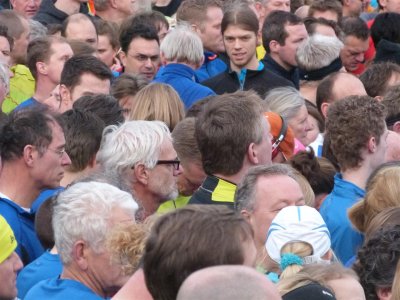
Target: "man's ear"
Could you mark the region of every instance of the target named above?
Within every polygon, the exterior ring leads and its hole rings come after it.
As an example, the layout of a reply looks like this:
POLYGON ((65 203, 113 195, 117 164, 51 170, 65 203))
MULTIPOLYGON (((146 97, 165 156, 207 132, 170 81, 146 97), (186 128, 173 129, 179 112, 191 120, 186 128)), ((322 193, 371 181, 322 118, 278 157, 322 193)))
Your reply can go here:
POLYGON ((377 142, 375 137, 371 136, 368 141, 368 143, 367 147, 369 152, 371 153, 375 153, 375 152, 377 148, 377 142))
POLYGON ((327 102, 323 102, 321 105, 321 110, 322 114, 326 120, 327 117, 328 109, 330 104, 327 102))
POLYGON ((259 154, 257 148, 255 147, 256 145, 255 143, 251 143, 248 148, 247 153, 248 158, 250 162, 254 165, 258 165, 259 164, 259 160, 258 158, 259 154))
POLYGON ((148 183, 149 177, 150 173, 149 175, 150 170, 143 165, 145 164, 139 164, 135 165, 134 169, 133 169, 136 181, 137 181, 143 184, 143 185, 147 185, 148 183))
POLYGON ((85 242, 81 240, 79 240, 74 243, 72 251, 73 260, 74 260, 81 270, 87 270, 88 266, 87 255, 90 250, 85 242))
POLYGON ((46 63, 42 62, 36 62, 36 67, 37 73, 44 74, 42 75, 47 75, 48 73, 48 71, 46 63))
POLYGON ((160 59, 161 65, 165 66, 167 64, 167 60, 166 60, 164 52, 161 51, 160 54, 160 59))
POLYGON ((38 152, 36 148, 32 145, 26 145, 23 150, 23 157, 26 164, 27 165, 31 168, 34 164, 35 159, 39 153, 38 152))
POLYGON ((398 121, 394 123, 393 128, 392 130, 398 134, 400 134, 400 121, 398 121))
POLYGON ((251 215, 246 209, 242 209, 240 212, 241 216, 247 221, 250 223, 251 215))
POLYGON ((61 99, 60 109, 62 112, 72 109, 72 98, 70 89, 68 88, 63 84, 61 84, 59 88, 60 99, 61 99))
POLYGON ((269 42, 269 46, 271 54, 272 53, 279 53, 280 48, 280 44, 275 40, 273 40, 269 42))
POLYGON ((391 287, 379 288, 380 287, 376 288, 376 293, 378 297, 379 300, 390 300, 392 297, 391 287))
POLYGON ((127 61, 126 61, 127 59, 126 54, 125 52, 121 50, 119 53, 119 58, 123 66, 126 66, 127 61))

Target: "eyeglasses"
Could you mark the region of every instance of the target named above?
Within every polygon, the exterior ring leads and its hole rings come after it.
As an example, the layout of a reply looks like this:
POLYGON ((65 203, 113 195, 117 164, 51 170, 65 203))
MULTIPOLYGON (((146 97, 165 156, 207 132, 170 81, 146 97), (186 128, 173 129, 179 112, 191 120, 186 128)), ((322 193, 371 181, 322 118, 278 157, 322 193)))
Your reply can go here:
POLYGON ((59 149, 53 149, 49 148, 47 149, 53 152, 59 156, 61 159, 64 155, 65 153, 66 155, 66 151, 65 148, 59 149))
POLYGON ((175 170, 179 170, 180 162, 179 160, 158 160, 156 164, 159 165, 171 164, 175 170))

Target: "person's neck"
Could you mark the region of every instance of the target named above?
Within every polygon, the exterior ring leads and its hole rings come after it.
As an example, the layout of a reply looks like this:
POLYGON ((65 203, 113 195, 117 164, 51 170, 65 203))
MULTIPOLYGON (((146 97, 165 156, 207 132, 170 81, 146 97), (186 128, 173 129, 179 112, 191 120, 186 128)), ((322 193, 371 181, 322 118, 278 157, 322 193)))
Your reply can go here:
POLYGON ((254 56, 249 63, 248 61, 248 63, 244 66, 240 66, 242 67, 233 64, 231 60, 230 64, 231 70, 235 71, 237 73, 241 72, 242 69, 253 70, 257 70, 259 65, 259 60, 258 62, 257 58, 255 54, 254 56))
POLYGON ((39 77, 36 82, 36 90, 34 95, 33 96, 36 100, 42 103, 43 102, 50 97, 51 92, 53 91, 56 86, 57 85, 52 82, 51 82, 45 78, 43 78, 39 77))
POLYGON ((68 15, 79 13, 80 7, 80 3, 79 1, 71 0, 57 0, 54 5, 57 9, 64 12, 68 15))
POLYGON ((34 201, 38 196, 41 190, 36 186, 34 181, 30 178, 29 172, 26 168, 22 167, 20 162, 11 163, 3 162, 3 166, 1 171, 0 180, 0 192, 11 198, 9 199, 14 202, 20 206, 24 208, 31 208, 31 206, 34 201))
POLYGON ((64 176, 60 183, 60 184, 62 187, 66 187, 73 182, 78 179, 83 177, 88 173, 84 171, 80 172, 70 172, 66 170, 65 171, 64 176))
POLYGON ((347 181, 352 183, 364 190, 365 190, 367 180, 370 175, 372 171, 365 165, 355 169, 348 169, 342 172, 342 178, 347 181))
POLYGON ((84 285, 90 289, 97 295, 103 298, 107 296, 105 292, 102 288, 100 282, 89 272, 83 271, 85 270, 80 270, 78 266, 75 266, 74 261, 67 266, 64 266, 63 271, 60 277, 62 279, 68 279, 77 281, 84 285))
POLYGON ((278 55, 274 53, 271 53, 270 55, 273 60, 279 65, 287 71, 290 72, 294 67, 295 66, 291 66, 286 63, 282 61, 278 55))

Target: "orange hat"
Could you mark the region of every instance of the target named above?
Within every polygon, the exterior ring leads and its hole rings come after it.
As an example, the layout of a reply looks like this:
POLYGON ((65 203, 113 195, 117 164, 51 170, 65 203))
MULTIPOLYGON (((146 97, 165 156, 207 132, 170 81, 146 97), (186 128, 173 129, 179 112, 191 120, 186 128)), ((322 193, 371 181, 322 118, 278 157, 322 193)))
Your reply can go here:
POLYGON ((286 159, 290 159, 293 154, 295 144, 293 131, 291 129, 288 125, 286 121, 278 114, 273 112, 265 112, 264 115, 268 121, 270 125, 270 131, 273 138, 273 143, 278 140, 280 136, 282 140, 279 144, 278 148, 282 152, 286 159))

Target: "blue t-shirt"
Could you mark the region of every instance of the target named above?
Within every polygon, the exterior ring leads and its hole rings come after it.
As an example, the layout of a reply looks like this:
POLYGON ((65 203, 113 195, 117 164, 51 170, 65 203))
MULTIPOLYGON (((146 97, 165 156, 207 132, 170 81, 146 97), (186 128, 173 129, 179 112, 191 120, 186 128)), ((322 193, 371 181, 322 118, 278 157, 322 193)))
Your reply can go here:
POLYGON ((58 278, 62 271, 62 265, 58 254, 52 254, 47 251, 41 255, 41 256, 31 263, 23 268, 20 272, 17 277, 17 283, 18 297, 23 300, 25 296, 30 289, 35 285, 41 281, 47 279, 54 278, 58 278))
POLYGON ((28 211, 21 207, 17 204, 10 200, 5 198, 0 198, 0 214, 6 219, 13 231, 18 244, 16 251, 20 257, 25 266, 40 256, 44 251, 44 250, 36 234, 34 227, 34 214, 28 211))
POLYGON ((15 110, 19 110, 23 108, 34 107, 36 105, 42 104, 36 100, 36 99, 32 97, 28 99, 19 104, 15 109, 15 110))
POLYGON ((44 202, 52 196, 57 194, 64 190, 66 188, 59 186, 61 187, 53 188, 55 189, 50 189, 42 190, 38 197, 36 198, 32 204, 31 209, 32 213, 36 213, 43 202, 44 202))
POLYGON ((52 278, 54 279, 48 279, 40 282, 30 289, 26 296, 23 300, 40 300, 44 299, 69 300, 94 300, 109 299, 107 298, 103 298, 99 296, 86 286, 80 282, 74 280, 66 279, 52 278))
POLYGON ((347 214, 347 210, 364 197, 365 191, 359 187, 350 182, 343 180, 341 174, 336 174, 334 181, 334 187, 332 191, 323 202, 320 208, 320 212, 331 234, 332 248, 337 256, 343 264, 356 254, 357 250, 362 244, 364 238, 362 234, 353 229, 353 228, 347 214))

